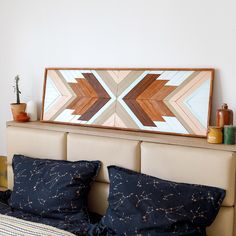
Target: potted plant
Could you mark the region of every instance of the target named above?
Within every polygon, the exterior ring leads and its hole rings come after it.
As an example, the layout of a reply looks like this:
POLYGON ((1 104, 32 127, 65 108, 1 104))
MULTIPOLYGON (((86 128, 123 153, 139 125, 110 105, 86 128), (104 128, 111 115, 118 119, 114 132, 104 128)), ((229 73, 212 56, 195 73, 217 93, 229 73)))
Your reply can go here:
POLYGON ((14 89, 15 94, 16 92, 16 103, 11 103, 11 107, 13 118, 16 122, 17 118, 17 117, 20 113, 25 112, 26 108, 26 103, 21 103, 20 100, 20 96, 21 92, 19 88, 19 82, 20 78, 19 75, 17 75, 14 80, 15 84, 13 87, 14 89))

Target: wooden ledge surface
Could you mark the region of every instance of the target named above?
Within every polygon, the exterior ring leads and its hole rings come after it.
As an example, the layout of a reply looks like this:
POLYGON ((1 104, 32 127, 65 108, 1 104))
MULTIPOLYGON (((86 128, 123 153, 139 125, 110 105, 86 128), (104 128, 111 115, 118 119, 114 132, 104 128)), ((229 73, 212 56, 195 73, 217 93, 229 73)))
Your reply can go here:
POLYGON ((179 136, 170 135, 164 134, 160 134, 140 132, 120 130, 100 128, 79 126, 71 125, 57 124, 41 122, 39 121, 22 123, 18 122, 10 121, 7 123, 7 127, 12 126, 14 127, 29 128, 44 130, 63 132, 83 134, 108 137, 132 140, 143 141, 155 143, 184 146, 189 147, 203 148, 215 150, 227 151, 236 152, 236 145, 212 144, 207 143, 206 138, 199 138, 179 136))

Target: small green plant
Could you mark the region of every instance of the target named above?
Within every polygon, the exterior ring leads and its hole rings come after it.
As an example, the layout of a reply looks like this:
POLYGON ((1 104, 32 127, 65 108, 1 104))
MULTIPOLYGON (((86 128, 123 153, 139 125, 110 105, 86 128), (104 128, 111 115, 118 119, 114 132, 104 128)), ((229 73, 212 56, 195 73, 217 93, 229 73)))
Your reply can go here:
POLYGON ((19 82, 20 78, 18 74, 15 78, 15 85, 13 86, 14 90, 14 91, 16 94, 16 104, 20 104, 20 97, 21 91, 19 89, 19 82))

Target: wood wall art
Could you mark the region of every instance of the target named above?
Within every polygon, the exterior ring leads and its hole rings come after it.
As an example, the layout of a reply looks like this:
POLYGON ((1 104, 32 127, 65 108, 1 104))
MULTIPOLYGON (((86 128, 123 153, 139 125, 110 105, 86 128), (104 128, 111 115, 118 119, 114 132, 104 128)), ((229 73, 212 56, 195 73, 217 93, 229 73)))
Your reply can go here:
POLYGON ((42 114, 42 121, 47 122, 51 122, 84 125, 90 125, 98 127, 105 127, 163 133, 167 133, 194 136, 206 136, 209 123, 211 108, 212 88, 214 73, 214 69, 104 69, 81 69, 47 68, 45 74, 45 79, 42 114))

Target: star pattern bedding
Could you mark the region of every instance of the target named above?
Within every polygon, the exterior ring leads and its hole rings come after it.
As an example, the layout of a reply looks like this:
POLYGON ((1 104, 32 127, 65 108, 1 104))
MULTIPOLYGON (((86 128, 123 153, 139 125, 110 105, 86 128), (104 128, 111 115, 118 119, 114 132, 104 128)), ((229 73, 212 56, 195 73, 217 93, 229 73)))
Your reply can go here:
POLYGON ((115 166, 108 167, 110 181, 109 202, 109 206, 99 225, 90 230, 90 235, 122 235, 127 236, 131 235, 148 236, 206 236, 205 230, 207 226, 211 225, 215 218, 220 208, 222 202, 225 196, 225 190, 214 187, 174 182, 161 179, 119 167, 115 166))
POLYGON ((2 197, 0 209, 0 214, 11 216, 29 221, 30 222, 36 222, 62 229, 77 235, 86 235, 88 225, 90 224, 90 219, 87 208, 87 197, 90 187, 96 176, 100 167, 100 161, 77 161, 73 162, 60 160, 55 160, 32 158, 21 155, 14 155, 13 161, 14 183, 13 192, 9 191, 0 194, 0 198, 2 197))
POLYGON ((50 160, 35 159, 16 154, 13 160, 14 180, 14 187, 13 191, 0 192, 0 222, 0 235, 25 236, 65 236, 76 235, 103 236, 122 235, 126 236, 130 235, 139 236, 175 236, 206 236, 205 228, 211 224, 215 218, 218 212, 226 192, 222 189, 206 186, 172 182, 143 174, 116 166, 109 166, 108 169, 110 182, 109 205, 105 216, 99 221, 95 222, 91 222, 87 210, 87 196, 91 182, 93 181, 98 172, 100 165, 99 161, 82 161, 74 162, 50 160), (45 209, 41 205, 38 196, 45 196, 44 200, 49 202, 47 211, 41 211, 45 209), (60 176, 60 182, 51 184, 54 179, 55 172, 60 176), (54 196, 58 196, 59 191, 68 198, 61 197, 57 197, 55 202, 54 196), (38 185, 40 179, 39 191, 34 191, 34 187, 38 185), (75 200, 77 201, 76 208, 72 207, 75 200), (49 190, 44 186, 50 183, 49 190), (84 190, 83 198, 79 199, 84 190), (31 205, 29 205, 29 195, 31 200, 31 205), (62 205, 64 208, 58 207, 62 205))
POLYGON ((67 161, 32 158, 21 155, 14 155, 13 160, 14 183, 14 187, 8 204, 15 209, 23 210, 25 212, 39 215, 42 217, 49 217, 69 221, 87 222, 89 219, 87 211, 87 196, 91 185, 97 174, 100 167, 100 161, 77 161, 73 162, 67 161))

